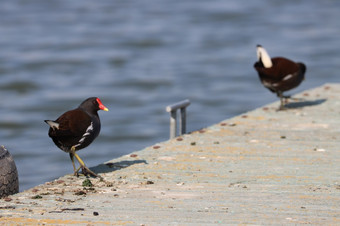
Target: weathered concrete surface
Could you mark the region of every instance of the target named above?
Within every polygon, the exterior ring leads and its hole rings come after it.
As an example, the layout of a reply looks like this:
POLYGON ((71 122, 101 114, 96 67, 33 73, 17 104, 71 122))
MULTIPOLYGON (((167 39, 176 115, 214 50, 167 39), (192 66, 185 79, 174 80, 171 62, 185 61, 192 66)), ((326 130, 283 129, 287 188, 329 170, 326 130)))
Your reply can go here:
POLYGON ((278 102, 212 126, 172 140, 160 143, 129 155, 112 160, 93 169, 104 177, 105 181, 90 178, 93 184, 92 188, 82 186, 85 177, 78 178, 68 175, 7 198, 0 200, 0 222, 4 224, 71 224, 86 225, 90 224, 111 225, 178 225, 255 224, 259 225, 270 224, 294 225, 305 224, 340 225, 340 128, 340 84, 327 84, 321 87, 304 92, 296 96, 306 99, 303 102, 289 104, 290 110, 276 112, 278 102))

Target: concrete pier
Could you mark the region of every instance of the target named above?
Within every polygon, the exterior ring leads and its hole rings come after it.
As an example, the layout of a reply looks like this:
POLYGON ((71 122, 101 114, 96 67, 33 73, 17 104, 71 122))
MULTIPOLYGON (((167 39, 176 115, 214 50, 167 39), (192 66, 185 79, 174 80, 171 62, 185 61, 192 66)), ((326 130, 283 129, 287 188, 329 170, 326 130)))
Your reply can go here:
POLYGON ((291 225, 309 224, 328 225, 340 225, 340 84, 326 84, 315 89, 305 91, 295 96, 304 100, 293 101, 287 105, 288 109, 284 111, 277 111, 279 101, 221 122, 204 129, 163 142, 92 168, 96 173, 100 173, 105 180, 94 179, 67 175, 55 180, 0 200, 0 224, 19 225, 55 224, 100 225, 208 225, 245 224, 266 225, 270 224, 291 225))

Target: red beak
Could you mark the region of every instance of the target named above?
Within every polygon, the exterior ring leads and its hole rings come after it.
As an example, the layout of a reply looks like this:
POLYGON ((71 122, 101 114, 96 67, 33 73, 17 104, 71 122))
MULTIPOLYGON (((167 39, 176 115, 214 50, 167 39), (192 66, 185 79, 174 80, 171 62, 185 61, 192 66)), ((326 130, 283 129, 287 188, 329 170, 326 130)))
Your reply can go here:
POLYGON ((109 111, 107 107, 104 106, 99 98, 97 98, 96 101, 98 102, 99 106, 99 108, 100 110, 109 111))

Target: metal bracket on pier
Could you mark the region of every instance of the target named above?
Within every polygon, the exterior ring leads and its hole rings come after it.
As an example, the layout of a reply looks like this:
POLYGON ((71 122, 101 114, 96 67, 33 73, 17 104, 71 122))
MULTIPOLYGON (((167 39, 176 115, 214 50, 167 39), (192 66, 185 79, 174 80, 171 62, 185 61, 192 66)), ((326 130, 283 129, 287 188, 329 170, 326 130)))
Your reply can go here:
POLYGON ((185 134, 186 132, 186 107, 190 105, 190 101, 187 99, 182 101, 181 101, 174 104, 166 107, 166 111, 170 113, 170 139, 174 138, 176 137, 177 127, 177 110, 180 109, 181 118, 180 120, 180 124, 179 135, 185 134))

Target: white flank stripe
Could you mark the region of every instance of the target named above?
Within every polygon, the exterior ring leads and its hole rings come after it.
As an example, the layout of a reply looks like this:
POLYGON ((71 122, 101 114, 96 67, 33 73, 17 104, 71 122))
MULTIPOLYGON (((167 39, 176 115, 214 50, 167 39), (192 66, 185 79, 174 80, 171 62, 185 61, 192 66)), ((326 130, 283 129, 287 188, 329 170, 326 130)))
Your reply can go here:
POLYGON ((283 78, 283 81, 291 79, 293 76, 292 74, 289 74, 283 78))
POLYGON ((90 135, 90 134, 93 130, 93 124, 92 121, 90 125, 86 130, 86 131, 83 135, 81 139, 79 140, 79 144, 75 146, 78 146, 83 143, 86 137, 90 135))

